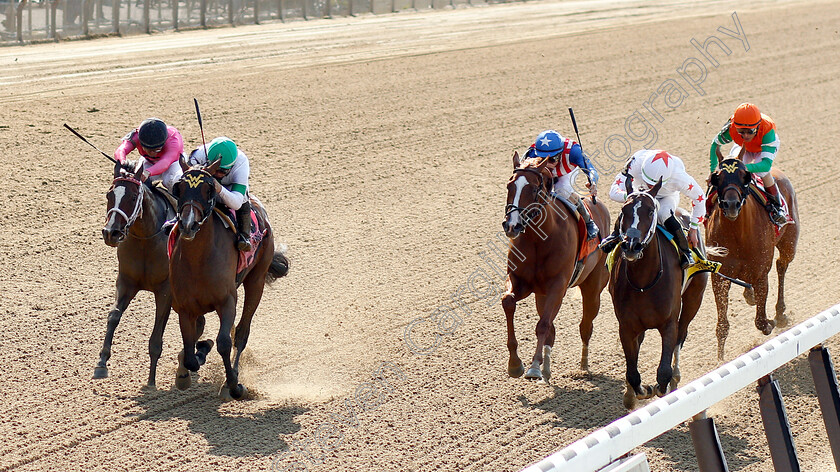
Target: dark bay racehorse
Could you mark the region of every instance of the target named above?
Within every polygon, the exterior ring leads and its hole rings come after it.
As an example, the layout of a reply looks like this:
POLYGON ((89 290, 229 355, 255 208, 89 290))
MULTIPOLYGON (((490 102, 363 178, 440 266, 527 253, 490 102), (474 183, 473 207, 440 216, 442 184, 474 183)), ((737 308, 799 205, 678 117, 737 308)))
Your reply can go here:
POLYGON ((631 193, 620 210, 619 225, 622 241, 617 250, 611 272, 609 288, 619 326, 619 335, 626 359, 626 390, 622 401, 627 409, 635 408, 636 400, 651 398, 654 394, 663 396, 680 381, 679 352, 686 338, 688 326, 700 308, 709 273, 699 273, 690 279, 686 288, 682 292, 683 276, 677 251, 669 241, 656 227, 659 204, 655 197, 661 187, 661 181, 648 191, 631 193), (662 351, 657 373, 657 385, 642 387, 638 364, 638 358, 645 331, 649 329, 658 329, 662 339, 662 351))
MULTIPOLYGON (((508 372, 511 377, 520 377, 525 369, 517 353, 518 345, 514 330, 514 314, 517 302, 534 293, 539 320, 536 327, 537 344, 531 366, 525 374, 525 378, 551 380, 550 353, 555 341, 554 320, 559 310, 567 290, 572 283, 580 289, 583 301, 583 317, 579 327, 582 344, 581 369, 588 370, 588 347, 593 329, 593 321, 600 309, 600 295, 608 280, 608 273, 604 265, 605 257, 602 251, 596 249, 597 239, 590 241, 593 251, 586 256, 577 276, 572 280, 578 259, 581 236, 575 212, 551 196, 552 176, 546 167, 548 159, 540 161, 530 159, 520 166, 519 156, 516 152, 513 157, 513 173, 507 185, 507 204, 503 229, 511 241, 508 254, 506 292, 501 299, 507 322, 509 358, 508 372)), ((598 202, 590 206, 592 217, 602 231, 609 223, 609 214, 605 204, 598 202)))
MULTIPOLYGON (((738 278, 753 285, 753 291, 747 289, 744 293, 747 303, 756 306, 755 326, 766 335, 770 334, 775 326, 784 327, 790 323, 785 313, 784 284, 786 271, 795 254, 800 228, 796 194, 788 178, 776 168, 772 168, 771 172, 780 191, 787 203, 792 222, 777 229, 770 219, 764 207, 749 190, 752 175, 739 159, 728 159, 720 163, 720 169, 710 177, 710 188, 716 191, 718 204, 712 209, 706 223, 706 241, 708 245, 721 246, 728 248, 728 256, 717 258, 726 269, 727 275, 738 278), (778 278, 778 295, 775 320, 767 320, 766 303, 768 292, 768 274, 773 265, 774 247, 779 250, 779 258, 775 261, 778 278)), ((718 318, 716 333, 718 340, 718 359, 723 360, 725 342, 730 328, 727 316, 730 281, 715 277, 712 283, 717 308, 718 318)))
POLYGON ((107 194, 108 207, 105 226, 102 231, 105 243, 117 248, 119 273, 116 282, 116 300, 108 316, 107 329, 98 364, 94 371, 93 378, 104 378, 108 376, 107 363, 111 355, 111 347, 114 333, 126 308, 140 290, 146 290, 154 293, 156 306, 154 326, 149 341, 150 368, 147 387, 155 387, 156 366, 162 350, 162 336, 170 313, 171 299, 166 245, 169 230, 163 224, 175 216, 174 208, 161 193, 140 182, 141 168, 134 172, 133 164, 115 166, 113 183, 107 194))
MULTIPOLYGON (((239 253, 234 244, 235 235, 214 212, 217 197, 214 175, 219 165, 219 159, 205 168, 198 166, 188 168, 182 160, 184 174, 173 190, 178 200, 178 235, 171 254, 169 269, 173 299, 173 307, 178 314, 185 349, 180 356, 176 386, 182 390, 191 384, 189 371, 197 371, 204 358, 195 354, 196 344, 203 330, 205 313, 216 311, 220 319, 219 332, 216 339, 217 350, 223 359, 226 375, 226 384, 220 392, 221 397, 243 398, 247 391, 238 381, 239 360, 248 340, 252 318, 259 304, 265 285, 287 274, 289 262, 281 252, 275 252, 274 237, 264 209, 253 200, 251 204, 258 214, 261 225, 257 231, 265 229, 264 236, 251 263, 240 276, 244 289, 244 304, 241 319, 236 328, 234 344, 231 339, 231 331, 235 320, 237 299, 237 265, 239 253), (231 364, 231 345, 236 347, 235 359, 231 364)), ((209 344, 205 341, 198 345, 201 355, 203 347, 209 351, 209 344)))

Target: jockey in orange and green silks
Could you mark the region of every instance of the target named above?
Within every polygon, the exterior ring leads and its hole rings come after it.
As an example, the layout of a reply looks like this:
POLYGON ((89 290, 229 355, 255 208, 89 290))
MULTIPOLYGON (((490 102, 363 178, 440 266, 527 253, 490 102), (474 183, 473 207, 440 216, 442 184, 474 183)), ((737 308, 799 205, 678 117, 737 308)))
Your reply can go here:
POLYGON ((758 107, 750 103, 742 103, 737 108, 732 116, 712 142, 710 150, 710 171, 714 173, 723 157, 720 151, 720 146, 735 141, 728 157, 741 159, 745 164, 746 170, 761 178, 768 195, 768 210, 773 221, 781 226, 787 220, 782 210, 777 187, 770 171, 780 144, 776 131, 775 123, 766 115, 760 113, 758 107))

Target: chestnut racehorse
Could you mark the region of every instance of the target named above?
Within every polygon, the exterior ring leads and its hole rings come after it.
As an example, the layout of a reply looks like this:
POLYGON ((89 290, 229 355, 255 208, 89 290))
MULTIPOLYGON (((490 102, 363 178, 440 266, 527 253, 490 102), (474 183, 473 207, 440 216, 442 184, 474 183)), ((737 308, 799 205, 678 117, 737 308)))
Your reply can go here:
MULTIPOLYGON (((576 213, 550 195, 553 177, 546 167, 548 158, 542 160, 528 159, 520 166, 519 156, 516 152, 513 157, 513 173, 507 185, 507 204, 503 228, 511 243, 508 254, 506 292, 502 298, 502 305, 506 316, 509 354, 508 373, 511 377, 520 377, 525 370, 517 352, 518 345, 514 330, 514 314, 517 302, 534 293, 539 320, 536 327, 537 344, 531 366, 525 374, 525 378, 551 380, 550 353, 555 341, 554 321, 571 282, 580 289, 583 301, 583 317, 579 327, 582 344, 581 369, 588 370, 588 347, 593 328, 593 321, 600 309, 600 295, 608 280, 608 272, 605 266, 605 253, 596 249, 587 255, 575 281, 573 281, 581 240, 576 213)), ((609 214, 605 205, 599 201, 590 206, 591 216, 602 231, 609 223, 609 214)))
MULTIPOLYGON (((716 191, 718 204, 712 209, 706 223, 706 241, 708 245, 721 246, 729 248, 728 255, 718 259, 726 269, 727 274, 752 284, 754 290, 746 289, 743 294, 748 304, 756 306, 755 326, 765 335, 770 334, 775 326, 784 327, 789 324, 784 299, 784 283, 786 271, 795 254, 800 228, 796 194, 788 178, 776 168, 770 169, 778 188, 786 201, 789 213, 794 221, 779 228, 771 221, 764 207, 749 189, 752 175, 739 159, 727 159, 720 163, 720 167, 710 178, 710 188, 716 191), (778 278, 778 293, 775 320, 767 320, 766 303, 768 292, 768 274, 773 265, 774 247, 779 251, 776 267, 778 278)), ((718 359, 723 360, 725 342, 730 328, 727 316, 730 281, 716 277, 712 281, 718 316, 716 333, 718 341, 718 359)))
POLYGON ((655 198, 661 187, 661 181, 648 191, 630 193, 621 209, 618 224, 622 241, 618 248, 611 271, 609 288, 619 326, 619 335, 626 359, 626 388, 622 404, 628 409, 635 409, 636 399, 646 399, 656 395, 663 396, 676 387, 680 379, 679 352, 686 338, 688 326, 699 310, 708 279, 708 273, 699 273, 693 276, 683 291, 683 275, 677 251, 662 232, 656 230, 659 203, 655 198), (638 364, 638 358, 645 331, 649 329, 657 329, 662 339, 662 349, 657 374, 657 385, 642 387, 638 364))
MULTIPOLYGON (((191 383, 189 371, 197 371, 203 360, 195 352, 197 342, 202 333, 205 313, 216 311, 221 321, 216 341, 217 349, 223 360, 226 374, 226 384, 220 391, 221 397, 243 398, 248 390, 238 382, 239 360, 248 340, 252 318, 259 304, 265 285, 287 274, 289 262, 281 252, 275 252, 274 237, 264 209, 252 199, 252 206, 259 215, 260 225, 255 231, 264 231, 264 235, 253 260, 239 277, 244 287, 243 311, 232 343, 231 330, 235 321, 237 300, 237 267, 239 252, 235 246, 235 235, 214 211, 217 196, 213 174, 217 171, 221 160, 215 161, 205 168, 201 166, 187 167, 182 159, 183 176, 173 189, 178 201, 177 236, 170 259, 169 271, 172 288, 173 307, 178 314, 184 347, 180 356, 176 387, 186 389, 191 383), (231 358, 232 344, 237 350, 232 363, 231 358)), ((198 344, 198 350, 209 349, 210 345, 205 341, 198 344)))
POLYGON ((106 222, 102 232, 105 243, 110 246, 117 247, 118 271, 115 302, 108 316, 107 328, 99 361, 94 371, 93 378, 104 378, 108 376, 107 364, 110 357, 113 337, 122 315, 132 300, 141 289, 154 293, 156 306, 154 326, 149 341, 150 368, 147 387, 155 387, 156 367, 162 351, 162 336, 170 313, 171 299, 166 248, 169 227, 165 227, 164 223, 175 216, 174 208, 163 195, 140 181, 141 168, 134 171, 132 163, 115 165, 113 183, 107 194, 107 205, 106 222))

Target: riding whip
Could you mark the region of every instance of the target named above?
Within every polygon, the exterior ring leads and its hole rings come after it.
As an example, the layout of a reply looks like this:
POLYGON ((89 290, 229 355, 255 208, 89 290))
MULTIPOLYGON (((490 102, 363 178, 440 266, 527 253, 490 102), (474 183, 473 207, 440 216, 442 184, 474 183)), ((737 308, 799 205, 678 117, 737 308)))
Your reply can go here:
POLYGON ((105 157, 116 164, 119 164, 115 159, 104 152, 97 147, 75 130, 65 123, 62 125, 83 141, 101 153, 105 157))
MULTIPOLYGON (((568 107, 574 130, 576 134, 578 144, 581 146, 581 152, 583 153, 581 141, 579 135, 578 128, 575 117, 572 107, 568 107)), ((589 184, 592 185, 592 181, 588 173, 585 173, 589 184)), ((596 200, 595 195, 592 195, 592 200, 594 204, 596 200)), ((586 158, 584 154, 584 163, 586 158)))

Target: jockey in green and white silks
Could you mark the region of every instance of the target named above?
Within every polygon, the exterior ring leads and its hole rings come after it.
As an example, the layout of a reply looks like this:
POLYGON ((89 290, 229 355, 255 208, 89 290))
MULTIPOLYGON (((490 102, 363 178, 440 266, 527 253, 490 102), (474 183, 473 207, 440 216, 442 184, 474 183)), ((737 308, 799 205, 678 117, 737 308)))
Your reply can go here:
POLYGON ((734 142, 728 157, 740 159, 744 162, 746 170, 761 178, 768 196, 768 205, 767 209, 773 221, 778 225, 786 224, 786 218, 782 210, 777 186, 770 171, 778 151, 780 143, 774 121, 767 116, 761 113, 755 105, 748 103, 742 103, 736 110, 712 142, 710 150, 710 170, 713 174, 717 169, 719 162, 723 158, 719 148, 723 145, 734 142))
POLYGON ((219 168, 214 176, 216 180, 216 190, 220 198, 228 208, 235 211, 239 234, 237 241, 237 246, 240 251, 246 252, 252 249, 250 241, 251 229, 250 203, 248 193, 250 168, 249 161, 245 153, 238 149, 234 142, 226 137, 218 137, 207 144, 207 155, 204 147, 200 146, 191 152, 189 159, 191 165, 207 165, 217 160, 221 160, 219 168))

